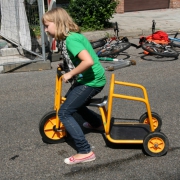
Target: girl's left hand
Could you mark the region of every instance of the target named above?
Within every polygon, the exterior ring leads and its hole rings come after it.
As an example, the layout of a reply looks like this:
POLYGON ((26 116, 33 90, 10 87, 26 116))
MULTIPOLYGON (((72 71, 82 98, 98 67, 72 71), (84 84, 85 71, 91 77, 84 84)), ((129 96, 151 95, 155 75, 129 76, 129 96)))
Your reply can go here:
POLYGON ((67 81, 73 77, 71 73, 69 72, 67 73, 66 73, 62 76, 62 80, 66 83, 70 82, 69 81, 67 81))

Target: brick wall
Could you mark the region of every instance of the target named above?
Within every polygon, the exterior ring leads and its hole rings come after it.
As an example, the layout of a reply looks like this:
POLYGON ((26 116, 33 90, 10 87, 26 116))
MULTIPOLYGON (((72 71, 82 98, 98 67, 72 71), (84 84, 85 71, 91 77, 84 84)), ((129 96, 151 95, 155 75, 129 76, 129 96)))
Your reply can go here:
MULTIPOLYGON (((124 1, 126 0, 118 0, 119 2, 118 6, 117 6, 115 11, 117 12, 115 13, 124 13, 124 1)), ((169 8, 180 8, 180 0, 170 0, 169 8)))
POLYGON ((180 8, 180 0, 170 0, 170 8, 180 8))
POLYGON ((124 0, 118 0, 118 6, 117 6, 115 11, 117 12, 115 13, 124 13, 124 0))

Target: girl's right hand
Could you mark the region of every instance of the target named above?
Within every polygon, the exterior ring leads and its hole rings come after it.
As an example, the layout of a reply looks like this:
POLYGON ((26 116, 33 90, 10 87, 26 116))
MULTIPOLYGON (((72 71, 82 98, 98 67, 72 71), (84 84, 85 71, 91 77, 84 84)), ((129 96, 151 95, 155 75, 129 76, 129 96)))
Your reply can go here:
POLYGON ((69 72, 67 73, 66 73, 62 76, 62 80, 66 83, 68 83, 69 82, 69 78, 70 79, 74 76, 69 72))

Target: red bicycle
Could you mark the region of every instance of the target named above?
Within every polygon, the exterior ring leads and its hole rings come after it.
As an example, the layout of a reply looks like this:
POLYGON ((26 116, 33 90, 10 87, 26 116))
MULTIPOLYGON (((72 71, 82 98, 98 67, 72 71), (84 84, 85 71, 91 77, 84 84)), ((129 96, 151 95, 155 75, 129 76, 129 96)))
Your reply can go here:
POLYGON ((155 24, 156 24, 154 20, 153 19, 152 30, 152 35, 151 35, 147 37, 141 37, 140 40, 140 46, 144 51, 145 54, 149 54, 156 55, 163 57, 172 57, 177 58, 179 55, 179 53, 175 50, 173 48, 167 34, 165 32, 161 31, 159 31, 155 32, 155 24))

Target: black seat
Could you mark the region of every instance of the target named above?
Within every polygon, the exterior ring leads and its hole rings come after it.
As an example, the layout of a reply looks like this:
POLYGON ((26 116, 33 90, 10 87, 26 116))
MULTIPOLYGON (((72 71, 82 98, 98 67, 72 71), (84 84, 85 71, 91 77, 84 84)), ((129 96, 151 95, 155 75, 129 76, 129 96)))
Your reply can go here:
POLYGON ((90 104, 88 106, 100 107, 105 106, 108 100, 108 96, 105 96, 101 98, 95 98, 91 99, 90 104))

